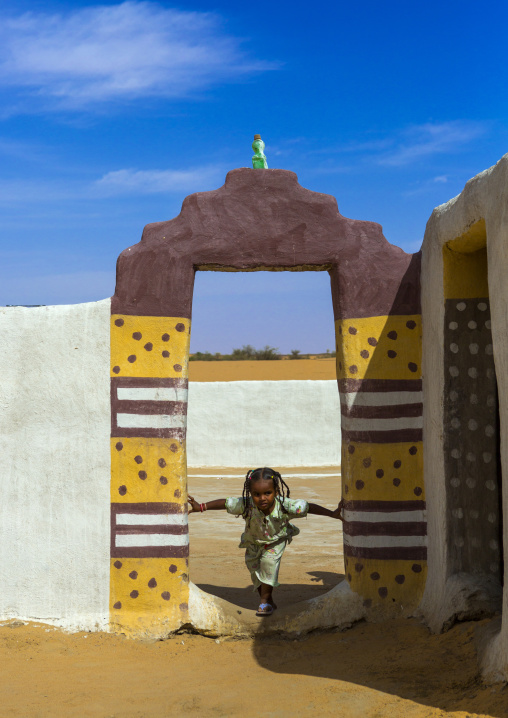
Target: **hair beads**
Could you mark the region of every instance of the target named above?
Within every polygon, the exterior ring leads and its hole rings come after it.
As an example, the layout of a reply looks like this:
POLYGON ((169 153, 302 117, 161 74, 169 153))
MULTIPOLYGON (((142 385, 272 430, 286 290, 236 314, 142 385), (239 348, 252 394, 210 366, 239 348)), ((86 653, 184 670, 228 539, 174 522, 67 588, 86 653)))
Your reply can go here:
POLYGON ((284 499, 290 497, 290 490, 288 486, 281 477, 281 474, 268 467, 265 467, 247 471, 242 493, 242 497, 244 501, 244 510, 242 516, 249 524, 251 516, 253 505, 251 497, 251 488, 252 484, 259 480, 272 480, 277 500, 279 501, 283 513, 288 513, 283 504, 284 499))

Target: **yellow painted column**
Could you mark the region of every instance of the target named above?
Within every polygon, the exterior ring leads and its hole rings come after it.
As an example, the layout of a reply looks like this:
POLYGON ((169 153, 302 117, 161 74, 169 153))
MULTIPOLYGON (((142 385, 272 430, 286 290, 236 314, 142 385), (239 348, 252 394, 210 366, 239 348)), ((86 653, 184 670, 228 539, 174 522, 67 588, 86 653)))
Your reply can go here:
POLYGON ((347 578, 353 590, 363 596, 366 606, 383 604, 391 609, 409 608, 418 604, 424 588, 426 572, 426 523, 422 442, 423 417, 421 363, 421 315, 406 315, 343 319, 336 322, 337 354, 337 373, 341 398, 343 495, 345 499, 344 547, 347 578))
POLYGON ((190 321, 184 318, 114 315, 111 319, 111 554, 110 577, 110 630, 133 636, 159 637, 179 628, 188 618, 188 530, 186 496, 186 451, 185 442, 190 321))

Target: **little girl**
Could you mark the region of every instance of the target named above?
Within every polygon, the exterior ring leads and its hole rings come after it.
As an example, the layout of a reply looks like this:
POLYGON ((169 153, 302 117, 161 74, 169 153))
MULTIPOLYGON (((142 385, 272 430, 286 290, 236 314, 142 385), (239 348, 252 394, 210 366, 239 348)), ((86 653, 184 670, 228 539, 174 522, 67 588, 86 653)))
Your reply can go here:
POLYGON ((291 523, 290 519, 303 517, 310 513, 343 520, 341 513, 343 501, 340 502, 336 510, 332 511, 319 505, 302 500, 290 500, 290 490, 279 473, 268 467, 251 470, 247 473, 241 498, 230 497, 201 504, 189 495, 190 512, 202 512, 208 510, 226 510, 237 517, 241 515, 246 520, 245 530, 241 537, 240 548, 246 548, 245 561, 253 582, 259 593, 261 601, 256 616, 267 616, 272 614, 276 607, 272 597, 273 588, 279 585, 278 576, 281 559, 286 546, 301 531, 291 523))

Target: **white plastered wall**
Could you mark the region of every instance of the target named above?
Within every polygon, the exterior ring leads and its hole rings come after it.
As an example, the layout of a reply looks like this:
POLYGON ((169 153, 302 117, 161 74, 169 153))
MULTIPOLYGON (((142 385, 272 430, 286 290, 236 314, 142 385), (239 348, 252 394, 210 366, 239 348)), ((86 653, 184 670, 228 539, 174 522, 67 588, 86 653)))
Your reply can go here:
MULTIPOLYGON (((435 209, 428 222, 423 243, 422 276, 424 435, 424 463, 428 526, 428 576, 421 609, 432 630, 439 631, 455 616, 465 616, 474 611, 474 601, 482 601, 482 586, 474 586, 474 577, 458 574, 450 575, 447 564, 446 539, 446 508, 443 423, 444 356, 443 337, 444 307, 443 266, 443 246, 448 242, 467 233, 472 226, 483 219, 486 225, 489 283, 494 356, 498 386, 501 432, 501 460, 503 476, 504 556, 508 555, 508 326, 508 154, 495 165, 468 182, 460 195, 435 209)), ((503 612, 501 629, 484 639, 480 659, 484 676, 489 680, 508 680, 508 585, 505 577, 503 596, 503 612)))
POLYGON ((110 416, 109 385, 110 341, 109 337, 110 303, 109 299, 94 303, 34 308, 0 308, 0 453, 2 464, 0 476, 0 619, 17 618, 39 620, 73 630, 91 630, 107 627, 109 595, 110 416))
POLYGON ((337 382, 333 380, 292 381, 247 381, 190 383, 189 390, 187 444, 187 458, 189 467, 198 467, 311 466, 326 466, 339 465, 341 452, 340 415, 340 404, 337 382))

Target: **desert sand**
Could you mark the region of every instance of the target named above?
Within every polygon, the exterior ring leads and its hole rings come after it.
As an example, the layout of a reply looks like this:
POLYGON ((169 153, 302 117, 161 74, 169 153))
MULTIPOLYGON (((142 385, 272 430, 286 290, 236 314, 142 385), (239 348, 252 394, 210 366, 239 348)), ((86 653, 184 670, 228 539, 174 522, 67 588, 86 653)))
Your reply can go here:
POLYGON ((336 359, 332 358, 291 360, 247 361, 189 361, 189 381, 205 382, 203 381, 215 381, 292 380, 329 380, 336 379, 336 359))

